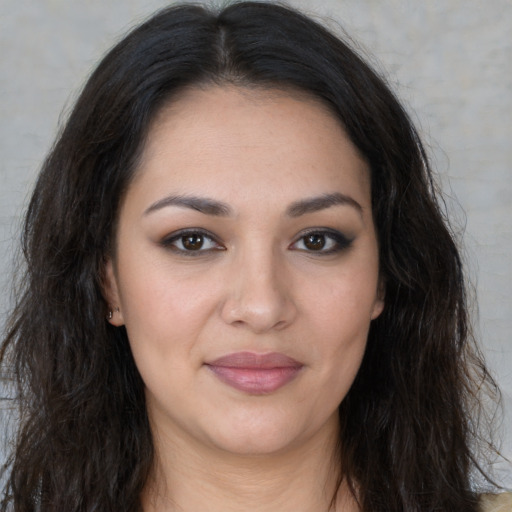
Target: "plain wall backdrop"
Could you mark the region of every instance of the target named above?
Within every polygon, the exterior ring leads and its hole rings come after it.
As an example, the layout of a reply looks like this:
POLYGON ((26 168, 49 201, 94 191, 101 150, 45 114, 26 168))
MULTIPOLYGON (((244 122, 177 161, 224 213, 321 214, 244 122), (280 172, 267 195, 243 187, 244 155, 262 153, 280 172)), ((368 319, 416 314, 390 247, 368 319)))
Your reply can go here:
MULTIPOLYGON (((465 257, 478 297, 478 310, 475 316, 475 329, 491 368, 502 388, 505 414, 503 429, 503 453, 512 460, 512 73, 512 0, 290 0, 290 4, 316 16, 339 34, 342 28, 360 45, 360 49, 386 78, 407 107, 424 138, 448 201, 448 207, 456 226, 464 231, 465 257)), ((59 121, 72 104, 84 80, 105 51, 129 29, 157 9, 171 3, 158 0, 0 0, 0 331, 9 307, 9 282, 22 213, 39 167, 57 132, 59 121)), ((511 463, 501 463, 501 479, 512 486, 511 463)))

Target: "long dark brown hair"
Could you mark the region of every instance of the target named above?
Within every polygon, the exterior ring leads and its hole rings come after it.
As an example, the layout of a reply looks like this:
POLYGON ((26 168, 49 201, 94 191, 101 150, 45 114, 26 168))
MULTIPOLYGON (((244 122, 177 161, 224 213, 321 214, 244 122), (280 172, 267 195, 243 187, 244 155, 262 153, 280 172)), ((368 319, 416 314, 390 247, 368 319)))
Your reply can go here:
POLYGON ((141 511, 140 497, 153 461, 153 444, 145 407, 144 386, 132 358, 124 328, 115 328, 105 321, 106 305, 101 293, 103 265, 111 250, 120 202, 133 177, 150 124, 158 110, 185 86, 232 85, 300 90, 323 101, 337 117, 371 168, 372 204, 380 251, 380 269, 387 293, 384 313, 371 325, 365 358, 350 392, 339 407, 341 472, 365 512, 476 511, 476 499, 472 480, 478 469, 480 389, 494 386, 475 347, 469 327, 465 281, 459 253, 440 204, 425 151, 405 111, 383 81, 347 44, 304 15, 277 4, 241 1, 217 11, 191 5, 174 6, 159 12, 118 43, 99 64, 84 88, 42 169, 26 214, 22 246, 26 264, 0 355, 7 372, 15 375, 20 418, 1 510, 54 512, 141 511))

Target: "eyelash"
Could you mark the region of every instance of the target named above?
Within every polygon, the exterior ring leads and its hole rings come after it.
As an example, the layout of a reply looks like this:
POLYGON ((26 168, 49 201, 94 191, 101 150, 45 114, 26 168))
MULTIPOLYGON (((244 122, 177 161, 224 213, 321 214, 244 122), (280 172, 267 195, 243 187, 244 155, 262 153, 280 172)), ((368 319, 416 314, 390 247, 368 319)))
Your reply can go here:
POLYGON ((340 232, 335 230, 322 228, 317 228, 315 229, 311 229, 301 233, 299 237, 292 243, 290 247, 295 245, 302 241, 303 245, 305 240, 309 236, 319 236, 324 238, 324 240, 331 240, 333 246, 326 250, 311 250, 306 248, 300 249, 294 249, 316 255, 322 255, 320 256, 336 254, 349 248, 352 244, 353 240, 344 235, 340 232))
MULTIPOLYGON (((338 231, 324 228, 317 228, 301 233, 299 237, 289 246, 290 249, 322 256, 335 254, 343 251, 349 248, 353 241, 338 231), (309 236, 323 237, 323 244, 318 250, 308 249, 307 247, 301 248, 293 248, 301 241, 305 246, 305 240, 309 236), (327 250, 323 250, 324 245, 328 244, 329 239, 333 246, 327 250)), ((221 245, 213 235, 207 231, 200 229, 186 229, 174 233, 169 237, 164 239, 160 244, 164 247, 170 249, 180 254, 192 257, 202 256, 226 249, 221 245), (186 237, 198 237, 202 237, 203 241, 198 249, 186 249, 183 244, 186 237), (202 248, 205 240, 209 241, 216 246, 205 249, 202 248), (181 243, 181 248, 176 246, 177 243, 181 243)))
POLYGON ((222 251, 226 248, 222 246, 211 233, 201 229, 186 229, 174 233, 169 237, 160 242, 163 247, 168 248, 176 252, 184 255, 193 257, 202 256, 206 253, 210 253, 216 251, 222 251), (204 249, 200 248, 196 250, 188 250, 185 248, 180 248, 175 245, 179 241, 183 247, 183 242, 186 237, 191 237, 194 236, 199 236, 203 238, 203 240, 208 240, 215 244, 215 248, 204 249))

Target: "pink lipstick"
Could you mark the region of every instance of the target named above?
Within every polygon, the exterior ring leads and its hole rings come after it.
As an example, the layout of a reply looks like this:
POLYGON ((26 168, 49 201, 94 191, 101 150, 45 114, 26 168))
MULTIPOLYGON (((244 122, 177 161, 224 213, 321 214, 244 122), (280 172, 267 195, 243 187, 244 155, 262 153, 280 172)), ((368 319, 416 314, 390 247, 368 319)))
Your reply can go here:
POLYGON ((251 394, 266 394, 274 392, 295 378, 304 365, 289 357, 279 353, 258 354, 251 352, 239 352, 223 356, 205 365, 224 383, 238 390, 251 394))

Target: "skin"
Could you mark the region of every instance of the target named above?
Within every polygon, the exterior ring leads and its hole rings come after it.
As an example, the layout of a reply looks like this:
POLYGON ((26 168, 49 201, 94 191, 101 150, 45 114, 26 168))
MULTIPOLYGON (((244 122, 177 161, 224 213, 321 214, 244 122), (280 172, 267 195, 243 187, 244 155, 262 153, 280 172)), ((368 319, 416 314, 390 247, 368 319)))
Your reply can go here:
MULTIPOLYGON (((155 467, 143 496, 144 510, 223 511, 327 511, 335 486, 336 443, 339 429, 337 409, 353 382, 363 356, 370 322, 382 312, 383 301, 379 278, 378 246, 372 216, 368 167, 331 113, 320 102, 298 93, 214 86, 186 90, 159 113, 151 128, 138 173, 127 192, 120 210, 115 256, 107 263, 105 295, 112 308, 120 307, 109 322, 126 327, 134 358, 146 386, 147 407, 156 449, 155 467), (301 363, 301 369, 292 380, 271 393, 255 394, 241 391, 221 381, 206 364, 216 358, 241 351, 263 354, 277 351, 301 363), (200 204, 201 211, 167 198, 195 196, 223 203, 221 216, 200 204), (182 229, 209 233, 190 251, 183 244, 182 229), (304 236, 313 230, 313 245, 304 236), (341 233, 341 245, 330 233, 341 233), (334 201, 317 201, 327 195, 334 201)), ((358 510, 343 485, 335 510, 358 510)))

